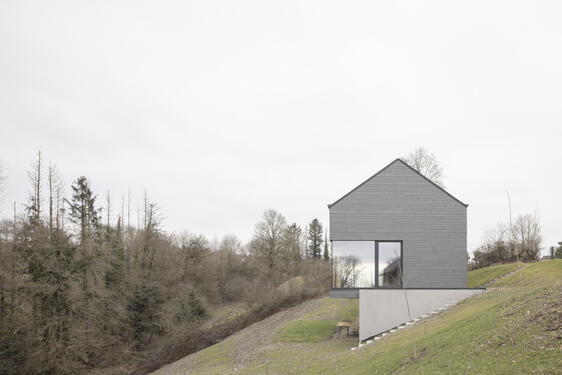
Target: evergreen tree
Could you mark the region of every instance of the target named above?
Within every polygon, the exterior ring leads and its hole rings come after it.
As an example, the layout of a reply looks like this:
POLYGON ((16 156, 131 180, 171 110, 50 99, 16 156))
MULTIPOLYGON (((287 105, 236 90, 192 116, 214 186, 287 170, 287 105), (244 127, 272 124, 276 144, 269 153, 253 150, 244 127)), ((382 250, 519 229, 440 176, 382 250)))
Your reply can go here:
POLYGON ((95 234, 99 231, 100 225, 99 211, 95 207, 95 203, 96 197, 90 188, 88 180, 83 175, 75 180, 71 186, 72 192, 72 196, 71 201, 68 202, 70 209, 69 215, 70 221, 79 227, 79 237, 82 244, 89 239, 93 238, 95 234))
POLYGON ((308 235, 309 245, 308 243, 309 252, 313 259, 317 259, 321 258, 322 230, 323 232, 322 225, 317 218, 314 218, 309 225, 308 231, 308 235))

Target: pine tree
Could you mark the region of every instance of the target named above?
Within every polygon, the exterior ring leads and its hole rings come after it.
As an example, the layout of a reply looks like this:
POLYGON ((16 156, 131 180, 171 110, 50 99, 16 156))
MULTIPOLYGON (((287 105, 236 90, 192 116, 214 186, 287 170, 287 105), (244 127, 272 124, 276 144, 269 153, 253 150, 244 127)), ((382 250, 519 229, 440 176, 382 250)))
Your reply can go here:
POLYGON ((308 232, 308 237, 309 245, 308 243, 309 252, 313 259, 317 259, 321 258, 322 231, 322 225, 317 218, 314 218, 309 225, 308 232))
POLYGON ((71 186, 72 192, 72 197, 70 202, 67 202, 70 208, 69 217, 71 222, 79 226, 79 238, 82 243, 94 237, 95 234, 99 231, 100 223, 99 213, 95 206, 96 197, 93 193, 86 178, 82 176, 75 180, 71 186))

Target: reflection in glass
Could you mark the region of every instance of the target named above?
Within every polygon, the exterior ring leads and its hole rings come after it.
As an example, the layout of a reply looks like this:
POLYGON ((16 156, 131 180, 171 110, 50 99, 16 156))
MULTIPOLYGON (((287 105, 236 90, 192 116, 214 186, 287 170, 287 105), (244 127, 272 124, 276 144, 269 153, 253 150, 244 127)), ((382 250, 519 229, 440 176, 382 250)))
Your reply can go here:
POLYGON ((401 286, 401 243, 399 242, 378 242, 378 286, 382 287, 385 286, 401 286))
POLYGON ((332 241, 333 248, 334 270, 334 287, 341 288, 368 287, 375 287, 375 282, 374 251, 375 245, 374 241, 332 241))

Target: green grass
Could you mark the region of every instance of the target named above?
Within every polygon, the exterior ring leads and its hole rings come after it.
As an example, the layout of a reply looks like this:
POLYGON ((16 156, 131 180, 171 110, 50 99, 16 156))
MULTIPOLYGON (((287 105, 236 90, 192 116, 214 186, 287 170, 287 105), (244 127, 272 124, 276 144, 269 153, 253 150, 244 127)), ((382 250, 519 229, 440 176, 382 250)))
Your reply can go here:
POLYGON ((476 287, 480 287, 496 279, 513 271, 518 267, 517 263, 511 263, 494 266, 486 267, 471 271, 467 272, 467 287, 472 288, 476 287))
POLYGON ((494 286, 503 287, 517 287, 521 286, 526 287, 530 287, 550 285, 560 282, 560 276, 562 272, 562 259, 551 260, 543 261, 530 264, 518 272, 503 279, 498 281, 494 286))
POLYGON ((305 321, 295 321, 288 324, 277 334, 276 339, 282 342, 316 343, 328 340, 334 331, 335 324, 334 321, 324 320, 307 320, 305 321))
POLYGON ((291 322, 281 328, 273 338, 273 341, 301 343, 318 343, 329 339, 335 331, 337 322, 341 321, 345 321, 357 324, 359 309, 358 300, 354 299, 350 300, 325 298, 320 301, 319 306, 313 311, 305 315, 299 320, 291 322))
MULTIPOLYGON (((268 342, 250 355, 248 361, 235 365, 228 349, 237 345, 230 338, 218 345, 205 349, 196 370, 189 374, 351 374, 562 374, 562 343, 560 326, 562 299, 562 260, 548 260, 527 265, 521 272, 522 289, 518 273, 504 279, 494 288, 463 301, 454 307, 436 316, 354 351, 349 349, 357 344, 357 340, 326 336, 330 331, 328 323, 343 320, 357 312, 357 301, 326 298, 319 300, 318 307, 297 320, 282 326, 268 342)), ((484 280, 486 272, 481 271, 480 280, 484 280)))

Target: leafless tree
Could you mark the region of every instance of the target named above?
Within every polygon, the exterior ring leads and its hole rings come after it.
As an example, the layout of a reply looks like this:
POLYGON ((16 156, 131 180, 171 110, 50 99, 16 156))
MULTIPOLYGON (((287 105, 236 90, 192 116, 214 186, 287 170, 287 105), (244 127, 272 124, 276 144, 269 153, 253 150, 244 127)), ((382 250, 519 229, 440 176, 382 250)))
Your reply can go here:
POLYGON ((537 214, 532 215, 530 214, 518 216, 514 223, 512 228, 513 232, 513 237, 517 244, 521 258, 524 260, 538 260, 540 255, 541 245, 542 240, 540 219, 537 214))
POLYGON ((219 295, 223 304, 227 299, 231 299, 232 295, 231 289, 228 284, 232 282, 236 257, 236 255, 240 252, 241 246, 240 240, 234 235, 225 235, 219 244, 216 254, 216 272, 219 295))
POLYGON ((495 228, 486 231, 481 244, 478 249, 473 252, 473 261, 472 266, 476 268, 484 267, 492 264, 513 262, 538 260, 541 248, 541 228, 540 219, 537 214, 532 215, 528 214, 526 215, 519 215, 512 224, 498 223, 495 228))
POLYGON ((107 229, 108 231, 111 226, 111 211, 112 207, 111 200, 111 195, 109 190, 107 190, 106 195, 106 223, 107 229))
POLYGON ((195 267, 200 266, 203 260, 210 252, 210 246, 209 242, 205 236, 201 235, 192 234, 186 231, 180 233, 176 237, 176 244, 181 250, 183 261, 183 273, 182 280, 187 280, 190 275, 190 273, 195 267))
POLYGON ((220 251, 227 251, 231 252, 235 254, 240 254, 241 252, 242 246, 241 242, 236 235, 232 234, 226 234, 222 239, 219 244, 219 248, 217 249, 220 251))
POLYGON ((157 247, 155 243, 158 239, 160 232, 161 216, 159 212, 159 209, 156 203, 149 200, 145 190, 144 199, 143 222, 143 238, 142 267, 148 266, 149 274, 152 268, 157 247))
POLYGON ((292 236, 287 236, 285 219, 277 212, 268 209, 257 226, 254 244, 260 244, 256 256, 243 252, 240 240, 231 235, 210 242, 202 235, 166 235, 157 206, 145 196, 144 202, 139 201, 138 226, 135 230, 128 225, 127 241, 121 241, 120 231, 125 219, 130 223, 130 196, 121 198, 121 209, 107 196, 107 216, 102 217, 89 181, 81 176, 69 186, 69 200, 63 200, 62 183, 54 164, 44 165, 40 153, 30 170, 31 192, 26 213, 17 215, 15 201, 13 220, 0 220, 0 347, 10 349, 0 355, 3 373, 80 373, 108 366, 138 363, 138 354, 148 357, 143 368, 165 365, 170 350, 183 356, 201 348, 201 337, 221 338, 288 305, 326 293, 330 270, 328 262, 317 260, 302 260, 298 255, 307 243, 299 238, 300 228, 294 224, 292 236), (206 307, 230 301, 244 304, 239 317, 209 328, 202 324, 206 307), (294 254, 294 260, 284 264, 284 254, 294 254), (108 236, 102 236, 102 229, 107 223, 108 236), (64 213, 71 225, 64 229, 64 213), (159 348, 151 354, 153 346, 159 348))
POLYGON ((59 230, 62 225, 63 201, 63 197, 64 185, 58 169, 54 163, 49 163, 48 170, 47 180, 49 192, 49 228, 52 232, 54 228, 59 230))
POLYGON ((334 260, 334 269, 336 280, 336 286, 342 288, 351 287, 355 287, 357 283, 359 274, 359 267, 361 263, 360 259, 356 256, 352 255, 337 257, 334 260))
POLYGON ((39 223, 41 216, 41 203, 42 199, 41 195, 42 185, 42 156, 41 151, 38 151, 36 160, 32 163, 31 168, 28 173, 28 176, 32 186, 32 192, 29 198, 29 202, 26 208, 28 212, 28 216, 30 221, 35 224, 39 223))
POLYGON ((256 226, 251 248, 253 253, 258 256, 264 258, 269 269, 274 267, 281 252, 284 234, 287 226, 286 220, 284 216, 272 209, 268 209, 264 213, 261 221, 256 226))
POLYGON ((439 186, 445 188, 443 181, 444 176, 444 172, 435 155, 431 153, 424 147, 420 147, 408 154, 404 159, 406 163, 439 186))
POLYGON ((295 223, 294 223, 286 227, 284 235, 284 244, 283 246, 288 260, 301 260, 301 247, 302 229, 295 223))

